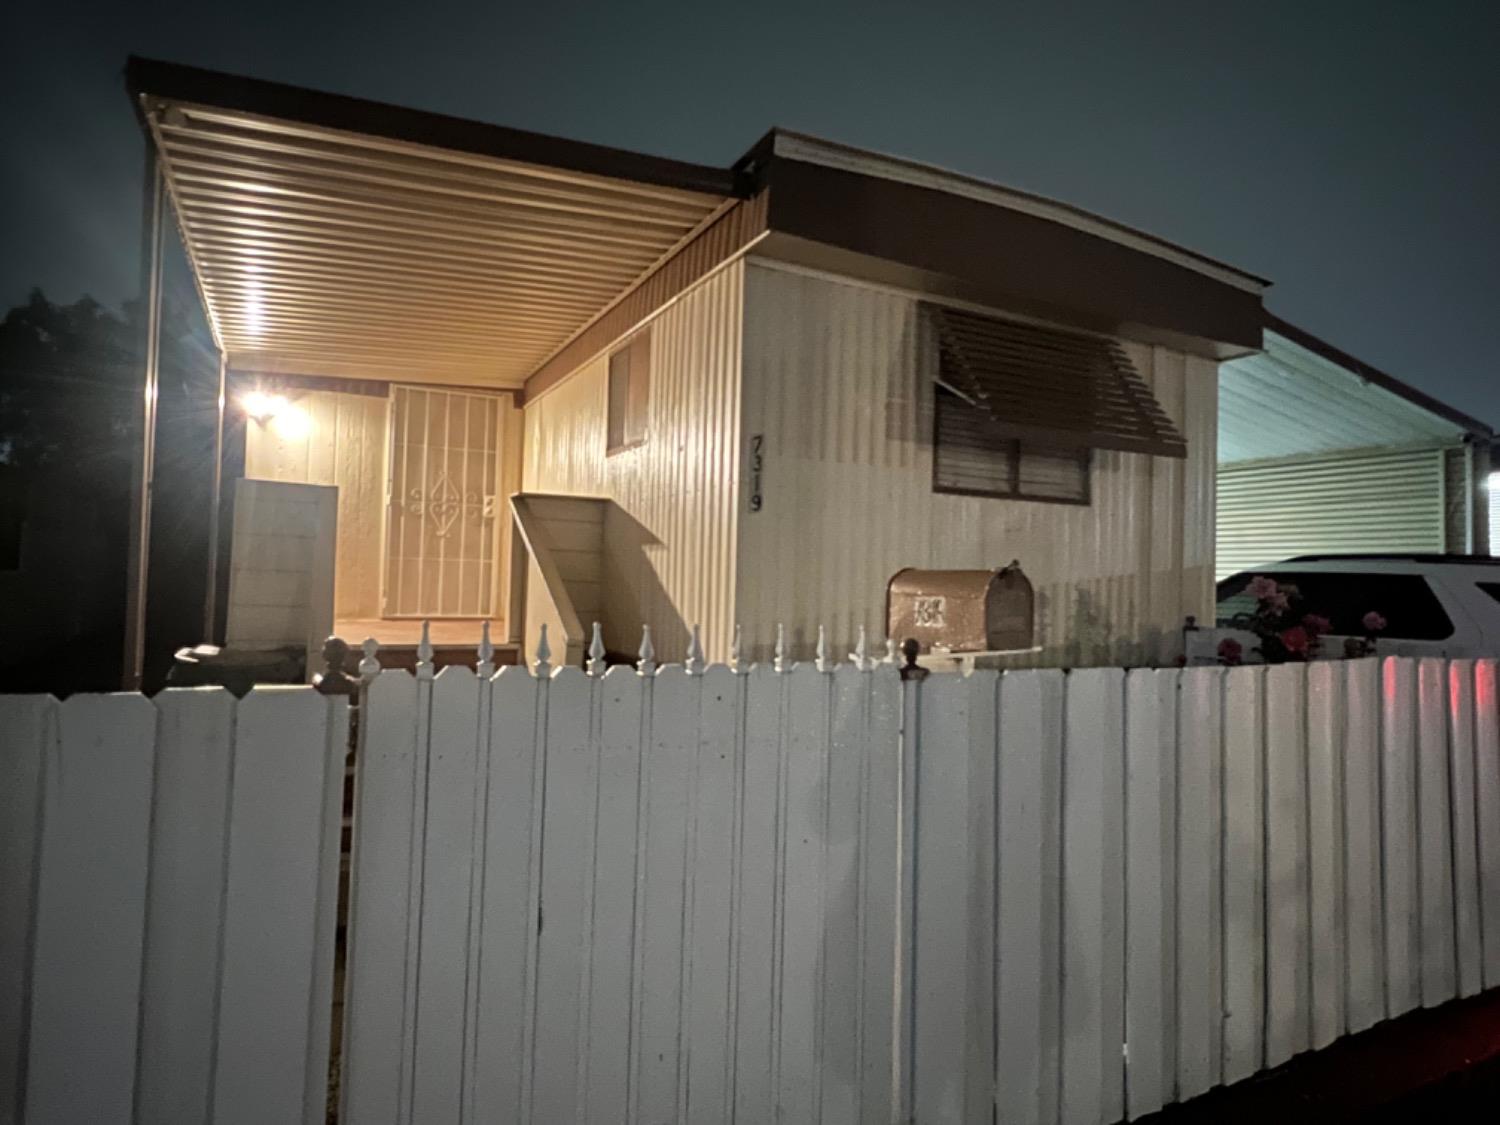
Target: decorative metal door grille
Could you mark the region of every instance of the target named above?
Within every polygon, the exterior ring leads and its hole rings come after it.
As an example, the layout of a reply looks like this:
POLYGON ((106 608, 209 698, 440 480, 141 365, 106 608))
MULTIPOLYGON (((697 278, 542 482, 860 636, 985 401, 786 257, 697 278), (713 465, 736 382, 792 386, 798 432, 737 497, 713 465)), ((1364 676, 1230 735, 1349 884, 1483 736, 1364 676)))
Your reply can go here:
POLYGON ((495 506, 498 466, 498 401, 494 396, 396 386, 393 401, 385 579, 385 614, 390 617, 473 618, 494 615, 496 535, 495 506))

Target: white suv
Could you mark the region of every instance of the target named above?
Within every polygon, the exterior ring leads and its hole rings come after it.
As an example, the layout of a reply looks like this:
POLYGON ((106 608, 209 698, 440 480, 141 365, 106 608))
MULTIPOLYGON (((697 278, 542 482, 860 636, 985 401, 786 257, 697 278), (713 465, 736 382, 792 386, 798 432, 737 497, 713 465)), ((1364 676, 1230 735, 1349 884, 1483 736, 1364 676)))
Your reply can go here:
POLYGON ((1228 635, 1240 641, 1248 661, 1256 638, 1242 628, 1256 604, 1246 589, 1254 576, 1265 575, 1299 588, 1303 610, 1329 618, 1333 628, 1322 649, 1326 656, 1342 655, 1344 637, 1364 635, 1361 620, 1371 610, 1386 618, 1387 627, 1378 634, 1377 654, 1385 655, 1468 657, 1500 656, 1500 558, 1486 556, 1401 554, 1307 555, 1236 574, 1217 583, 1215 629, 1188 630, 1187 643, 1189 663, 1214 662, 1219 641, 1228 635))

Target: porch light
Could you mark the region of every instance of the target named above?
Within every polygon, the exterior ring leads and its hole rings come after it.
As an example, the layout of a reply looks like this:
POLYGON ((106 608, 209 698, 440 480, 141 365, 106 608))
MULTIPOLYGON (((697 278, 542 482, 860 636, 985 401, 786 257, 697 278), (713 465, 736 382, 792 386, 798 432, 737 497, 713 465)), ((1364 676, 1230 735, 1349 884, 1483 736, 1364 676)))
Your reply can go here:
POLYGON ((272 394, 259 390, 252 390, 241 396, 240 404, 247 416, 264 425, 286 411, 291 404, 285 395, 272 394))
POLYGON ((286 395, 257 389, 249 391, 240 397, 239 404, 247 416, 263 427, 270 427, 280 438, 288 440, 298 440, 307 436, 312 427, 312 420, 307 410, 291 401, 286 395))

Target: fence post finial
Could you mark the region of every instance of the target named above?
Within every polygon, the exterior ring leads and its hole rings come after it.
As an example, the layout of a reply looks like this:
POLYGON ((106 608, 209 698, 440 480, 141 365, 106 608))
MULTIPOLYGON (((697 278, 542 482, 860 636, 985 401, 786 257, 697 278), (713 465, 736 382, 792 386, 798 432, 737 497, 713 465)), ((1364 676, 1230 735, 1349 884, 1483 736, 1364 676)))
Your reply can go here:
POLYGON ((325 642, 322 651, 324 669, 313 677, 312 684, 319 693, 327 695, 352 695, 358 690, 358 680, 345 670, 349 649, 349 645, 337 636, 329 636, 325 642))
POLYGON ((704 670, 704 656, 701 641, 701 633, 700 626, 695 624, 692 628, 686 656, 685 669, 688 675, 701 675, 704 670))
POLYGON ((783 623, 778 623, 777 628, 773 664, 774 670, 779 673, 786 671, 785 629, 783 623))
POLYGON ((367 637, 362 644, 362 657, 358 666, 358 671, 362 680, 369 681, 379 675, 380 665, 377 656, 379 645, 375 638, 367 637))
POLYGON ((918 665, 918 658, 920 651, 919 642, 914 638, 907 638, 901 645, 901 651, 905 659, 905 665, 901 668, 900 673, 902 680, 923 681, 929 674, 929 670, 918 665))
POLYGON ((886 654, 883 662, 889 665, 894 665, 898 664, 899 658, 898 646, 896 640, 892 637, 887 637, 885 641, 886 654))
POLYGON ((827 672, 832 669, 827 657, 826 627, 820 624, 818 628, 818 634, 815 652, 815 666, 819 672, 827 672))
POLYGON ((638 652, 638 661, 637 670, 641 676, 652 676, 655 672, 656 668, 654 647, 652 643, 649 624, 643 624, 642 640, 638 652))
POLYGON ((869 658, 867 635, 865 626, 861 625, 858 631, 855 649, 851 656, 853 662, 858 671, 867 672, 873 670, 876 662, 869 658))
POLYGON ((494 648, 490 634, 490 624, 489 620, 483 620, 481 627, 481 637, 478 648, 478 661, 476 665, 476 674, 481 678, 488 678, 494 674, 493 658, 494 654, 494 648))
POLYGON ((734 628, 730 653, 729 666, 732 672, 737 673, 742 672, 742 625, 736 624, 734 628))
POLYGON ((551 669, 550 658, 552 654, 548 638, 548 624, 544 621, 540 626, 540 635, 535 651, 535 659, 533 667, 535 676, 540 679, 547 679, 550 675, 551 669))
POLYGON ((418 679, 432 679, 435 673, 434 656, 434 651, 430 635, 430 622, 423 620, 420 639, 417 649, 417 661, 416 670, 418 679))
POLYGON ((601 624, 596 620, 592 625, 592 635, 588 653, 587 669, 590 675, 602 675, 605 670, 605 658, 606 652, 602 636, 601 624))

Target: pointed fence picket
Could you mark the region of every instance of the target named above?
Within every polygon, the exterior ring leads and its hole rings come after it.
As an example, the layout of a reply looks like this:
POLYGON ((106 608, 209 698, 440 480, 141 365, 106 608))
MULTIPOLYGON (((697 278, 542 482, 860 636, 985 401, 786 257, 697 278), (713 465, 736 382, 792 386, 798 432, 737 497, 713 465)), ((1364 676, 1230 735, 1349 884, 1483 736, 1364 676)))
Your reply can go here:
POLYGON ((656 668, 647 636, 639 670, 553 668, 543 653, 532 671, 510 668, 487 680, 450 667, 429 684, 400 672, 382 673, 366 687, 356 801, 343 1093, 345 1119, 352 1122, 760 1119, 855 1121, 886 1118, 893 1092, 899 944, 900 694, 896 669, 861 657, 859 666, 820 661, 784 671, 703 665, 691 647, 686 664, 656 668))
MULTIPOLYGON (((809 664, 704 666, 697 632, 682 665, 657 666, 648 634, 637 667, 604 668, 603 643, 590 646, 588 670, 555 666, 542 644, 534 668, 450 667, 435 675, 430 644, 420 646, 416 674, 379 670, 373 643, 364 647, 340 1084, 343 1122, 953 1122, 1100 1125, 1148 1114, 1410 1010, 1500 985, 1500 714, 1496 660, 1371 660, 1269 668, 983 672, 931 677, 872 658, 864 637, 841 664, 822 646, 809 664)), ((324 1115, 347 708, 342 700, 280 687, 235 700, 215 688, 141 696, 0 697, 0 1121, 315 1121, 324 1115)))
POLYGON ((638 668, 567 668, 507 669, 491 680, 449 669, 431 685, 391 672, 369 684, 357 823, 344 1104, 349 1122, 546 1121, 961 1121, 1069 1125, 1141 1117, 1422 1004, 1500 984, 1500 737, 1494 661, 1363 661, 1269 668, 986 672, 902 682, 862 641, 844 665, 820 651, 811 665, 703 667, 696 632, 685 664, 657 668, 647 633, 638 668))

